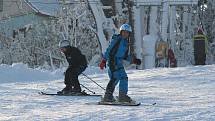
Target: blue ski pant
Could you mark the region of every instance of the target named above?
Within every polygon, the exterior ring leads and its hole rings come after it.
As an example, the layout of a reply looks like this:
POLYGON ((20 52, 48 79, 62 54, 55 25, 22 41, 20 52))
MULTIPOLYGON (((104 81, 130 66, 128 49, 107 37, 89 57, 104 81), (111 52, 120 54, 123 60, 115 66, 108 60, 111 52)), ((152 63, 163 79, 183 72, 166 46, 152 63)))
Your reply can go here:
POLYGON ((111 71, 111 69, 108 69, 108 73, 110 80, 108 84, 106 89, 106 93, 114 94, 113 93, 117 84, 119 83, 119 93, 127 95, 128 89, 128 78, 124 68, 122 68, 120 69, 115 71, 111 71))

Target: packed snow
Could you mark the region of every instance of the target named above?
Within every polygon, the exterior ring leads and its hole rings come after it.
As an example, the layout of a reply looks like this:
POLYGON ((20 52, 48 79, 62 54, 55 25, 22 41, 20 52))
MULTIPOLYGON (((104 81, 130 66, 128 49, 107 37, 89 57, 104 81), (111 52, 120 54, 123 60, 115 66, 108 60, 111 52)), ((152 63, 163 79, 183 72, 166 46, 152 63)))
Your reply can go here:
MULTIPOLYGON (((82 97, 60 96, 46 96, 38 94, 38 92, 42 91, 54 93, 60 90, 64 87, 63 80, 63 73, 66 69, 61 69, 54 71, 50 71, 39 69, 31 69, 23 64, 15 64, 11 65, 0 65, 0 120, 30 121, 35 120, 39 121, 43 120, 78 121, 105 121, 103 120, 113 121, 183 121, 187 120, 192 121, 215 121, 215 75, 214 77, 215 69, 215 65, 197 66, 192 66, 176 68, 162 68, 143 70, 129 69, 127 71, 129 79, 129 95, 134 99, 142 103, 140 106, 114 106, 96 105, 92 103, 99 101, 101 97, 82 97), (151 105, 152 103, 156 103, 156 105, 151 105)), ((108 82, 107 70, 102 71, 95 67, 89 67, 84 73, 104 88, 108 82)), ((79 78, 81 83, 98 94, 104 95, 103 90, 83 75, 79 78)), ((113 94, 117 95, 117 91, 113 94)))

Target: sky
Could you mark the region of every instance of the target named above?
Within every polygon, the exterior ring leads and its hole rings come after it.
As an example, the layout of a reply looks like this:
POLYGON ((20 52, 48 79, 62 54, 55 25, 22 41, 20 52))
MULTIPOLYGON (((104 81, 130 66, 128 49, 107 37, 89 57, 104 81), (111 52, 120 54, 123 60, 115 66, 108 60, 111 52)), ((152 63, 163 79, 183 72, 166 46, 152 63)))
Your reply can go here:
MULTIPOLYGON (((122 106, 111 106, 97 105, 94 103, 100 101, 100 97, 88 97, 54 96, 49 96, 39 95, 38 92, 42 91, 51 93, 55 93, 65 87, 64 86, 63 81, 65 68, 53 71, 49 71, 40 69, 32 69, 27 67, 29 66, 19 63, 11 65, 0 65, 0 120, 14 120, 18 121, 41 120, 48 120, 71 121, 71 120, 80 121, 141 121, 209 121, 215 120, 215 79, 214 75, 215 71, 215 65, 197 66, 192 66, 173 68, 161 68, 140 70, 132 69, 126 69, 129 80, 129 88, 128 95, 133 99, 141 103, 141 105, 136 107, 122 106), (157 104, 152 106, 153 102, 157 104)), ((100 85, 105 88, 109 79, 107 74, 107 70, 101 70, 97 67, 88 67, 84 73, 100 85)), ((80 83, 99 94, 103 95, 104 91, 91 81, 81 74, 79 78, 80 83)), ((116 97, 118 94, 118 85, 114 94, 116 97)), ((86 90, 90 94, 87 90, 82 87, 82 90, 86 90)))

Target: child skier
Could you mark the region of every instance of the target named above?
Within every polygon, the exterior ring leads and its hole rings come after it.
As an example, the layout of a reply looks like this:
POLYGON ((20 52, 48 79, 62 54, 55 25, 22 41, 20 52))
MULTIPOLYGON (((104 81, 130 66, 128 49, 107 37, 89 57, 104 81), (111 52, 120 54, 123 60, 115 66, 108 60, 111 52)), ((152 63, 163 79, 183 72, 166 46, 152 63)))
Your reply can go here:
POLYGON ((108 73, 110 80, 106 88, 106 91, 104 97, 102 101, 107 102, 114 102, 115 100, 113 96, 113 94, 115 87, 119 81, 119 96, 118 101, 121 102, 130 102, 133 100, 127 95, 128 89, 128 78, 123 65, 122 61, 125 60, 126 60, 134 64, 140 65, 141 64, 141 60, 136 58, 137 57, 131 57, 131 55, 128 55, 128 49, 129 45, 128 41, 130 33, 132 32, 131 27, 131 26, 127 24, 123 24, 120 28, 120 34, 116 35, 113 35, 112 38, 111 42, 108 48, 107 48, 103 58, 99 66, 102 70, 105 66, 106 68, 106 60, 108 63, 108 73))
POLYGON ((67 69, 65 73, 65 77, 64 82, 66 86, 62 91, 56 92, 59 94, 66 94, 81 93, 81 89, 80 84, 78 78, 79 75, 86 69, 87 65, 87 61, 85 55, 83 55, 79 49, 71 46, 69 41, 67 40, 64 40, 60 41, 59 45, 61 52, 63 52, 66 57, 67 60, 69 64, 69 67, 67 69))

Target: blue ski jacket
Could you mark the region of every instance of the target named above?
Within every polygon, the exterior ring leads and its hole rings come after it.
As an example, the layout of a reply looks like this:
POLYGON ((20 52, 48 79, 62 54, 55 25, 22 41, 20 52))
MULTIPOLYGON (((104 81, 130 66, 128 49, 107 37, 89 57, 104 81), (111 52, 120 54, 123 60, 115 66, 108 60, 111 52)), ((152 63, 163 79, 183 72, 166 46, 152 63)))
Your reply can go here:
POLYGON ((127 60, 127 61, 131 62, 132 58, 131 60, 131 55, 128 54, 129 49, 127 48, 129 47, 128 44, 129 44, 127 39, 123 38, 120 34, 116 35, 113 35, 112 38, 111 42, 106 50, 104 55, 104 59, 108 62, 109 69, 113 72, 121 69, 124 69, 123 62, 123 60, 127 60))

